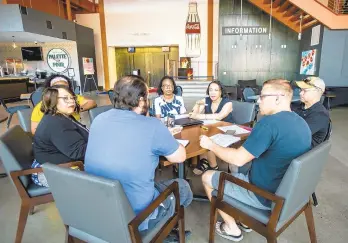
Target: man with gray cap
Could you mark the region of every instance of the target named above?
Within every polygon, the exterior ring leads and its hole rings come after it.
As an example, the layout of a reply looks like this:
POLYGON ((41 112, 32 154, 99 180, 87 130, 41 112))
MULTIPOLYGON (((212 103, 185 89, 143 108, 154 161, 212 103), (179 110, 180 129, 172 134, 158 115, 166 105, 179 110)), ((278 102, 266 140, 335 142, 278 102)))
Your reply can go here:
POLYGON ((317 77, 309 77, 301 81, 296 82, 297 86, 301 89, 300 96, 302 102, 302 106, 294 110, 297 114, 301 116, 307 123, 311 131, 312 135, 312 148, 323 142, 327 136, 329 131, 328 130, 329 128, 330 118, 328 110, 326 109, 320 101, 323 94, 325 90, 325 84, 323 80, 317 77))

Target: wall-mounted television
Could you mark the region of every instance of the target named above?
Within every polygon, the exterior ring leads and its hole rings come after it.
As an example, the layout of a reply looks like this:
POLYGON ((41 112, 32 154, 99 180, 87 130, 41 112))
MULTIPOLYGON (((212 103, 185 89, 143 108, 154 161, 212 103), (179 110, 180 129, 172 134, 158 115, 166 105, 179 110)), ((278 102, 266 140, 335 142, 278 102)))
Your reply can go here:
POLYGON ((42 48, 40 47, 23 47, 21 48, 22 56, 23 60, 26 61, 43 61, 42 48))
POLYGON ((128 49, 128 53, 135 53, 135 47, 128 47, 127 51, 128 49))

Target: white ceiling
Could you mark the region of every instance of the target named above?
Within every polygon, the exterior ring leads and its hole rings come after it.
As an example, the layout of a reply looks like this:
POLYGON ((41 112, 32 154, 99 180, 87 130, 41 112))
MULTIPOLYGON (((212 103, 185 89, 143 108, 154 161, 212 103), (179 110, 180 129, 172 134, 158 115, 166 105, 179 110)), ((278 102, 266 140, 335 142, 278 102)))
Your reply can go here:
POLYGON ((13 36, 12 38, 13 35, 16 43, 25 42, 36 42, 34 41, 41 42, 60 42, 64 41, 65 42, 70 40, 65 40, 63 39, 46 36, 32 33, 26 32, 0 32, 0 42, 12 42, 13 40, 13 36))

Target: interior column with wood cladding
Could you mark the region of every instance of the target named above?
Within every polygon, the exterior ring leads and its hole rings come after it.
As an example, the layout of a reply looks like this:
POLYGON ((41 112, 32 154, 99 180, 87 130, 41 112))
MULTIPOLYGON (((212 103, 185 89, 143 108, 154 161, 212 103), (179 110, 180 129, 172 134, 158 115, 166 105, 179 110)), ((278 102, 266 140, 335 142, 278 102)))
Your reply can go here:
POLYGON ((103 62, 104 78, 105 84, 105 88, 106 90, 110 89, 109 73, 108 58, 108 49, 106 35, 106 28, 105 17, 104 4, 104 0, 99 0, 99 13, 100 21, 101 41, 102 50, 103 62))
POLYGON ((214 0, 208 0, 207 9, 207 76, 213 76, 213 38, 213 26, 214 21, 213 17, 214 9, 214 0))
POLYGON ((72 21, 72 17, 71 6, 71 0, 66 0, 67 14, 68 20, 72 21))
POLYGON ((2 0, 2 4, 7 4, 7 0, 2 0))

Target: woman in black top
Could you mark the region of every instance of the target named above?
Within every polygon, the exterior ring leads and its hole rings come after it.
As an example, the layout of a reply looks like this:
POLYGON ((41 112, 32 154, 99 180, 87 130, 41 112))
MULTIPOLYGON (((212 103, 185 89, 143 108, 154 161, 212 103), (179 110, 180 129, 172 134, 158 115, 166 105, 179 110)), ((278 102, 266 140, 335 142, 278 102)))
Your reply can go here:
MULTIPOLYGON (((87 128, 73 118, 72 114, 75 112, 79 112, 79 105, 77 104, 75 95, 71 90, 64 86, 53 86, 55 87, 48 88, 43 92, 41 110, 45 114, 38 126, 33 141, 33 148, 35 159, 32 168, 41 167, 41 164, 48 162, 55 164, 60 164, 75 161, 83 160, 87 145, 89 132, 87 128)), ((32 176, 34 183, 43 186, 48 186, 43 174, 40 173, 32 176)))
MULTIPOLYGON (((195 119, 206 120, 214 120, 230 122, 232 123, 232 101, 228 98, 226 96, 223 85, 218 81, 214 81, 209 84, 207 91, 207 95, 209 96, 204 99, 198 101, 194 107, 192 113, 190 113, 190 117, 195 119)), ((200 160, 196 167, 193 171, 196 175, 200 175, 207 170, 210 169, 218 170, 215 154, 210 151, 200 156, 200 160)))

